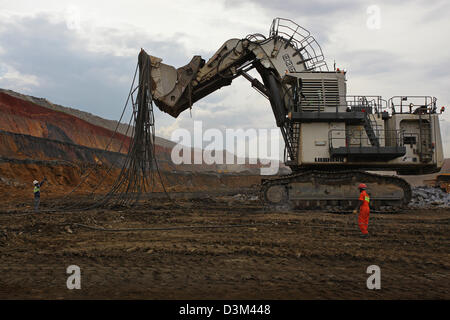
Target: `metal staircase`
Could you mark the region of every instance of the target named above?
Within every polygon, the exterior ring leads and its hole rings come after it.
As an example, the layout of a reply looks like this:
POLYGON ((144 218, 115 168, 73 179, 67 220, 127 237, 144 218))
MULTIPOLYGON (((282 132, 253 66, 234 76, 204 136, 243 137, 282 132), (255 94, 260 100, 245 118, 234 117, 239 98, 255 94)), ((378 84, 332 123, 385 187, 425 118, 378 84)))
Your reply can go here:
POLYGON ((285 163, 291 162, 296 163, 298 155, 298 149, 300 137, 300 124, 291 122, 287 120, 281 128, 280 128, 282 132, 285 143, 285 163))
POLYGON ((427 163, 431 161, 433 156, 433 151, 431 139, 431 113, 428 113, 428 119, 422 119, 425 117, 419 112, 419 144, 418 153, 421 163, 427 163))
POLYGON ((364 119, 364 123, 363 125, 369 140, 372 146, 377 147, 381 146, 380 145, 378 137, 378 135, 374 129, 374 126, 376 129, 376 123, 375 119, 371 120, 371 115, 373 119, 373 114, 365 113, 364 119))

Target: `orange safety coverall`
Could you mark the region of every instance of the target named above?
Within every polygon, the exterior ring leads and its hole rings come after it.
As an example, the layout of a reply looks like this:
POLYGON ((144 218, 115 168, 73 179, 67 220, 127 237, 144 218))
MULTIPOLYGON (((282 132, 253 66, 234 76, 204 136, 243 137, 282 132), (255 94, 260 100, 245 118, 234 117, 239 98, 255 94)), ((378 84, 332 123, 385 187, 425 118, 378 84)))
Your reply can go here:
POLYGON ((368 226, 370 209, 369 206, 370 198, 364 189, 360 194, 359 200, 363 201, 363 204, 360 206, 358 220, 358 224, 360 229, 363 234, 368 234, 368 226))

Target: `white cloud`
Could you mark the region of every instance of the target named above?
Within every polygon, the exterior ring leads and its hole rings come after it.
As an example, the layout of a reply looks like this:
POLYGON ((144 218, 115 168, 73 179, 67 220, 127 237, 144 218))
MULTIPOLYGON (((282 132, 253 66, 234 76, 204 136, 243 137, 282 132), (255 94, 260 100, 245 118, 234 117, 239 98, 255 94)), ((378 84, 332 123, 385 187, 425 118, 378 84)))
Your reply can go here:
POLYGON ((170 124, 165 126, 160 126, 159 123, 156 123, 156 135, 170 140, 172 134, 175 130, 180 128, 180 124, 181 120, 182 119, 178 118, 170 124))
POLYGON ((0 87, 10 89, 19 90, 26 93, 31 91, 33 87, 39 86, 39 81, 37 76, 30 74, 25 74, 21 73, 15 69, 11 66, 1 63, 0 64, 0 87))
POLYGON ((80 10, 77 6, 71 5, 69 5, 66 10, 65 18, 67 27, 70 30, 81 30, 81 14, 80 10))

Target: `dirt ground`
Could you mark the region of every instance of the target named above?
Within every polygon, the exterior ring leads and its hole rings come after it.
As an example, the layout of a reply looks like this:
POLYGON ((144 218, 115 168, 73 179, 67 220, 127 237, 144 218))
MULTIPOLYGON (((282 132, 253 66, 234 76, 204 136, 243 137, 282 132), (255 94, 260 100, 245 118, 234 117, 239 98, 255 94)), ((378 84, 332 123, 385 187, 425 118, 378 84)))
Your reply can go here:
MULTIPOLYGON (((178 200, 174 203, 163 199, 149 200, 135 208, 118 210, 96 209, 80 211, 60 211, 49 213, 27 214, 27 206, 14 205, 0 213, 0 299, 278 299, 450 299, 450 259, 449 252, 450 210, 407 211, 397 214, 372 213, 370 220, 368 239, 361 239, 354 215, 322 212, 265 212, 258 201, 228 196, 196 200, 178 200), (66 286, 67 276, 66 267, 77 264, 81 270, 81 290, 69 290, 66 286), (366 288, 367 268, 371 265, 378 265, 381 271, 381 290, 370 290, 366 288), (116 231, 93 230, 85 226, 113 229, 116 231), (162 228, 166 230, 145 230, 145 228, 162 228), (132 232, 122 229, 141 228, 132 232)), ((52 201, 43 199, 42 209, 48 208, 52 201)))

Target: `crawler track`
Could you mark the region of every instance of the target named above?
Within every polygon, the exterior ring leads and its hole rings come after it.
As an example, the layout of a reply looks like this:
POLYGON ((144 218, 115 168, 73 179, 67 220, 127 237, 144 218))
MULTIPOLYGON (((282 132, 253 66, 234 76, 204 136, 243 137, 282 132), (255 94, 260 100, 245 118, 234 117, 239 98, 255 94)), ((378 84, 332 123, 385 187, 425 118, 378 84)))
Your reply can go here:
POLYGON ((410 185, 403 179, 393 176, 386 176, 354 170, 333 172, 327 171, 310 171, 293 174, 271 179, 263 180, 260 192, 260 198, 270 210, 283 209, 325 209, 332 210, 337 212, 352 209, 356 206, 358 197, 357 190, 357 185, 362 182, 368 184, 368 191, 371 196, 371 207, 374 209, 387 209, 393 211, 400 209, 409 203, 412 194, 410 185))

